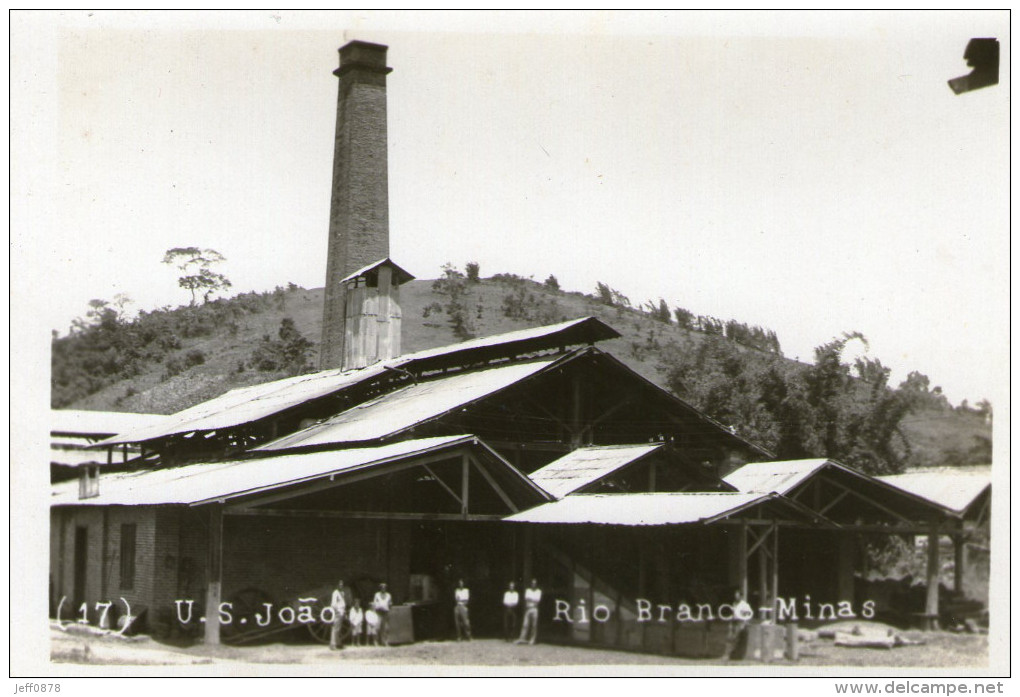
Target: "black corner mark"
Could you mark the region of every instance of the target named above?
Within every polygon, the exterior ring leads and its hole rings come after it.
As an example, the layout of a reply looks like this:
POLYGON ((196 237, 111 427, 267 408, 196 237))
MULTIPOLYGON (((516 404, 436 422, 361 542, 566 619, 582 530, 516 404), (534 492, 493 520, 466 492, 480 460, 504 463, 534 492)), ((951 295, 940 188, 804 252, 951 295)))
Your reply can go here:
POLYGON ((964 58, 973 70, 969 74, 949 80, 948 83, 953 92, 958 95, 962 93, 993 85, 998 84, 999 64, 999 41, 994 38, 974 38, 969 41, 964 54, 964 58))

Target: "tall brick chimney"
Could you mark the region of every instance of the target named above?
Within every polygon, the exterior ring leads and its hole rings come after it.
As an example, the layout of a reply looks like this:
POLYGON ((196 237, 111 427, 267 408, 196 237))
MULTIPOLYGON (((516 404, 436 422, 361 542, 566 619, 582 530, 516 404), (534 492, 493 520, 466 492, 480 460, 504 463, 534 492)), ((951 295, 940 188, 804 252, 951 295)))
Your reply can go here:
POLYGON ((320 370, 344 367, 344 343, 347 308, 347 284, 342 281, 357 270, 389 257, 386 76, 391 70, 386 64, 387 46, 353 40, 339 49, 340 65, 334 73, 339 79, 327 265, 320 360, 320 370))

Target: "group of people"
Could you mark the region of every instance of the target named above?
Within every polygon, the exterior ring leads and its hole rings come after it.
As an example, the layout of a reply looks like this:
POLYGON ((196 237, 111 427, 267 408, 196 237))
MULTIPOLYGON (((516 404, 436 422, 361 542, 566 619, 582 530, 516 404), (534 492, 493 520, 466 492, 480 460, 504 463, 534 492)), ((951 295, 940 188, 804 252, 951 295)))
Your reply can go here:
MULTIPOLYGON (((364 645, 389 646, 389 617, 393 602, 386 583, 381 583, 368 608, 362 607, 360 598, 353 598, 341 579, 332 593, 330 605, 333 612, 333 620, 330 633, 330 650, 339 650, 343 648, 343 624, 346 620, 351 628, 351 645, 361 646, 364 636, 364 645)), ((530 585, 524 592, 524 609, 520 632, 517 636, 517 625, 521 598, 514 582, 510 581, 502 599, 504 640, 520 644, 535 644, 537 638, 539 606, 542 598, 542 591, 538 586, 537 579, 532 579, 530 585)), ((454 592, 454 620, 458 641, 471 639, 471 627, 469 610, 470 592, 461 578, 454 592)))
MULTIPOLYGON (((542 598, 542 592, 538 585, 537 579, 532 579, 530 585, 524 592, 524 610, 520 633, 515 642, 519 644, 535 644, 537 638, 539 606, 542 598)), ((461 578, 454 592, 454 619, 458 641, 471 639, 471 631, 469 611, 470 592, 461 578)), ((515 584, 512 580, 502 596, 504 641, 514 641, 516 632, 521 598, 515 584)))
POLYGON ((365 636, 365 645, 389 646, 389 617, 393 601, 392 596, 388 591, 386 583, 381 583, 368 608, 362 608, 360 598, 356 598, 350 603, 350 594, 343 581, 339 580, 337 586, 332 593, 330 605, 333 611, 333 620, 330 633, 330 650, 339 650, 343 648, 342 626, 345 618, 351 628, 351 645, 362 646, 362 637, 365 636))
MULTIPOLYGON (((389 617, 393 602, 386 583, 381 583, 368 608, 363 608, 359 597, 350 602, 350 593, 341 579, 332 593, 330 606, 334 612, 330 635, 330 650, 343 649, 342 628, 345 619, 351 626, 351 645, 361 646, 364 635, 366 645, 389 646, 389 617)), ((516 631, 521 598, 514 581, 510 581, 502 597, 504 641, 535 645, 537 639, 539 608, 543 594, 534 577, 524 592, 524 611, 519 636, 516 631)), ((731 658, 740 658, 746 650, 748 619, 754 616, 751 608, 738 590, 734 600, 734 620, 729 627, 727 655, 731 658)), ((470 603, 470 591, 461 578, 454 591, 454 621, 458 641, 471 640, 470 603)))

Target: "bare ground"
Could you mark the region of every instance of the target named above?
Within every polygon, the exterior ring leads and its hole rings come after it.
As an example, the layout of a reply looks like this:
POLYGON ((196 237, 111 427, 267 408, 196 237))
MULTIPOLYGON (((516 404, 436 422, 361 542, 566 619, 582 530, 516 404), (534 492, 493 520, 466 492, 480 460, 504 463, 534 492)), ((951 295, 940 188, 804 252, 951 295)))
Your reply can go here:
MULTIPOLYGON (((246 667, 283 667, 298 665, 337 673, 371 673, 381 666, 380 675, 419 668, 466 667, 516 668, 618 666, 622 673, 628 665, 640 671, 652 666, 697 670, 728 667, 762 668, 762 663, 713 659, 690 659, 639 653, 543 644, 533 646, 509 644, 492 638, 466 642, 425 642, 393 647, 350 647, 335 652, 322 645, 281 643, 247 647, 170 646, 146 637, 126 638, 71 630, 52 629, 51 662, 95 666, 130 666, 219 667, 235 675, 246 667)), ((782 661, 771 665, 769 669, 784 668, 795 674, 798 667, 883 667, 980 668, 988 666, 988 641, 986 636, 935 632, 911 635, 925 639, 925 645, 880 649, 837 647, 832 641, 820 639, 802 644, 799 662, 782 661)))

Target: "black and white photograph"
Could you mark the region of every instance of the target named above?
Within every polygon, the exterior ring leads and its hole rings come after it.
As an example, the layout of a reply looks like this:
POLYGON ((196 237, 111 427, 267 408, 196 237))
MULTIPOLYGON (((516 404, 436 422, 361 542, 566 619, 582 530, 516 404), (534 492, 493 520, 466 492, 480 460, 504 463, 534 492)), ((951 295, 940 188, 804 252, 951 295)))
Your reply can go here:
POLYGON ((821 692, 1001 694, 1009 673, 1010 11, 579 11, 575 12, 277 11, 78 11, 10 13, 10 359, 11 683, 17 692, 73 692, 67 681, 89 677, 88 691, 148 689, 128 677, 661 676, 762 680, 733 688, 808 690, 792 678, 823 678, 821 692))

